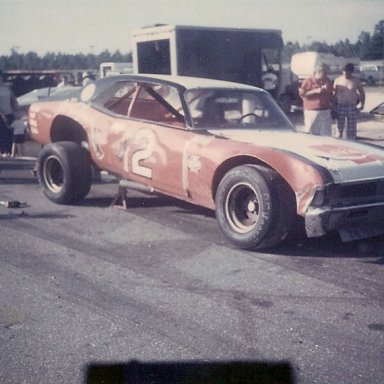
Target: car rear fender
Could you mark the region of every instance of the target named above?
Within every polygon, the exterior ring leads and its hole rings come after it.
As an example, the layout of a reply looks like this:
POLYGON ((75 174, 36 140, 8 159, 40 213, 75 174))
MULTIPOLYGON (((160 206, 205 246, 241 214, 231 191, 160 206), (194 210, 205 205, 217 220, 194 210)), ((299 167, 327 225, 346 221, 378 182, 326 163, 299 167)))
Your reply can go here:
POLYGON ((83 146, 88 147, 88 138, 85 130, 79 123, 72 119, 68 117, 61 115, 57 115, 53 121, 51 128, 51 142, 68 141, 75 142, 83 146))

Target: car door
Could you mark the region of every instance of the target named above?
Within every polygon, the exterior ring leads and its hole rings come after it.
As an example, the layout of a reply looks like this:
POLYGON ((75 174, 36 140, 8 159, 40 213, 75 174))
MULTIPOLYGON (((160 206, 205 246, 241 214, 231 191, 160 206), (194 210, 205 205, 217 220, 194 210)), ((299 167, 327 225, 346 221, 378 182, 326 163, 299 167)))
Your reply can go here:
POLYGON ((186 128, 183 110, 179 93, 176 88, 165 85, 134 82, 122 82, 112 91, 94 102, 98 104, 99 116, 94 121, 92 132, 93 140, 93 149, 103 168, 127 178, 152 187, 159 191, 178 197, 185 197, 186 193, 185 183, 183 182, 184 168, 184 149, 191 135, 186 128))
POLYGON ((130 170, 132 177, 146 184, 152 185, 155 189, 177 197, 184 197, 187 193, 183 179, 185 162, 184 155, 186 144, 190 139, 191 133, 187 130, 184 113, 179 92, 176 88, 162 84, 139 83, 137 92, 128 112, 128 116, 131 122, 136 122, 138 128, 128 144, 128 155, 125 162, 126 167, 130 170))

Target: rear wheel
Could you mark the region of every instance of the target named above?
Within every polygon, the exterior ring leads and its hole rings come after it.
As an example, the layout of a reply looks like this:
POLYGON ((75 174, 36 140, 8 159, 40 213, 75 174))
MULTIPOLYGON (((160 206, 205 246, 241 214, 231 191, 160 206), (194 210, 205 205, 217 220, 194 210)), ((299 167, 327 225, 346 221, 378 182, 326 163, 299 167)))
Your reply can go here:
POLYGON ((45 145, 39 154, 37 174, 39 181, 45 195, 52 201, 59 204, 67 204, 76 203, 84 199, 90 189, 92 181, 91 163, 87 151, 78 144, 73 142, 59 142, 45 145))
POLYGON ((289 232, 292 221, 295 216, 291 199, 286 198, 291 195, 288 187, 274 171, 266 168, 252 165, 245 165, 234 168, 225 175, 219 185, 216 196, 216 214, 219 225, 226 237, 237 246, 244 249, 255 249, 268 248, 276 245, 282 241, 289 232))

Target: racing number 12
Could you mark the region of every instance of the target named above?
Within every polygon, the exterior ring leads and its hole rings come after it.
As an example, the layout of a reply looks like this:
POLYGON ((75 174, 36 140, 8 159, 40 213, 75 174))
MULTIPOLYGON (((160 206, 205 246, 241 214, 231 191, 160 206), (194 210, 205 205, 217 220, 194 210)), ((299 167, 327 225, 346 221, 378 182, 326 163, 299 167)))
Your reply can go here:
MULTIPOLYGON (((152 155, 154 150, 155 142, 155 136, 152 130, 147 129, 143 129, 138 132, 134 138, 133 142, 139 143, 144 140, 145 146, 133 152, 131 160, 132 162, 132 173, 148 178, 152 178, 152 170, 150 167, 142 165, 140 162, 149 159, 152 155)), ((129 145, 125 154, 128 155, 129 149, 129 145)), ((125 164, 128 165, 128 162, 125 164)))

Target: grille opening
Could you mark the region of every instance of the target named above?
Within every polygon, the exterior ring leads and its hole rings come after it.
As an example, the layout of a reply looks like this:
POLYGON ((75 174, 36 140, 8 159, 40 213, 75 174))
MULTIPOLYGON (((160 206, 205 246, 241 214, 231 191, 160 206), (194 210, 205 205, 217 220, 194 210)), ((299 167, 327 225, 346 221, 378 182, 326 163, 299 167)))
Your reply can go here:
POLYGON ((350 212, 347 214, 347 218, 349 219, 353 219, 365 217, 368 215, 368 209, 361 209, 363 210, 353 211, 355 212, 350 212))
POLYGON ((347 199, 365 198, 383 196, 384 198, 384 180, 377 180, 374 181, 356 184, 335 185, 331 185, 328 190, 327 193, 328 198, 332 200, 347 199))

